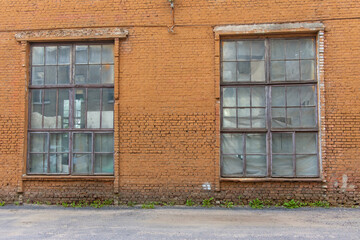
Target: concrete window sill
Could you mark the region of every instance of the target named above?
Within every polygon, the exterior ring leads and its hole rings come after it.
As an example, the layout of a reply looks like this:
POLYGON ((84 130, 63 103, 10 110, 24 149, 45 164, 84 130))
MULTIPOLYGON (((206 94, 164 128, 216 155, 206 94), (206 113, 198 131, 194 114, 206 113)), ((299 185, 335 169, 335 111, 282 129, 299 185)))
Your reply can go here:
POLYGON ((326 181, 321 178, 220 178, 220 181, 223 182, 324 182, 326 181))
POLYGON ((104 182, 108 181, 110 182, 115 180, 115 177, 113 176, 78 176, 58 175, 54 176, 44 175, 23 175, 22 178, 23 181, 106 181, 104 182))

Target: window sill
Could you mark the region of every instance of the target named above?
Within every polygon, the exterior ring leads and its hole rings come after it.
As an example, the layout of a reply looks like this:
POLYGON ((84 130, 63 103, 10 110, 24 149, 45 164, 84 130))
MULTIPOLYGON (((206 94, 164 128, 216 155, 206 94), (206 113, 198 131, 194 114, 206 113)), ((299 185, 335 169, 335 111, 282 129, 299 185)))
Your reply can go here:
POLYGON ((23 175, 22 178, 23 181, 96 181, 111 182, 115 180, 115 177, 113 176, 78 176, 58 175, 54 176, 44 175, 23 175))
POLYGON ((220 182, 325 182, 325 180, 321 178, 220 178, 220 182))

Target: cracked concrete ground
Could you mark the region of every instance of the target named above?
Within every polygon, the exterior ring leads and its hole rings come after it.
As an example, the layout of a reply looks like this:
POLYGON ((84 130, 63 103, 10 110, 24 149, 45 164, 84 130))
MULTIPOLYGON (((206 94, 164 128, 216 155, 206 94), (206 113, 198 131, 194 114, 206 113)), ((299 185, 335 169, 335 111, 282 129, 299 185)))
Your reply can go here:
POLYGON ((0 239, 102 239, 125 239, 129 240, 152 239, 327 239, 360 239, 360 209, 332 208, 328 209, 316 208, 304 208, 291 210, 279 208, 256 210, 245 208, 224 209, 220 208, 205 209, 201 208, 173 207, 166 207, 151 209, 108 207, 99 209, 85 208, 77 209, 52 206, 44 206, 29 205, 25 206, 10 206, 0 207, 0 239))

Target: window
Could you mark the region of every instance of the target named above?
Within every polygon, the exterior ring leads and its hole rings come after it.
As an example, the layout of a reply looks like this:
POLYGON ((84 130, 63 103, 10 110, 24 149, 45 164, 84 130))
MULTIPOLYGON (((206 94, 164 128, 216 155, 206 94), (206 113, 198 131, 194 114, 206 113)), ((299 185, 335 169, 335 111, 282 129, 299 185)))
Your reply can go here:
POLYGON ((112 44, 90 44, 81 43, 77 44, 35 44, 31 46, 30 63, 29 109, 28 146, 28 158, 27 173, 32 174, 95 175, 112 175, 114 162, 114 133, 113 129, 114 89, 114 60, 112 44))
POLYGON ((316 58, 315 49, 315 38, 306 37, 297 39, 271 38, 228 40, 223 40, 221 60, 222 68, 221 89, 221 177, 319 177, 317 104, 316 58))

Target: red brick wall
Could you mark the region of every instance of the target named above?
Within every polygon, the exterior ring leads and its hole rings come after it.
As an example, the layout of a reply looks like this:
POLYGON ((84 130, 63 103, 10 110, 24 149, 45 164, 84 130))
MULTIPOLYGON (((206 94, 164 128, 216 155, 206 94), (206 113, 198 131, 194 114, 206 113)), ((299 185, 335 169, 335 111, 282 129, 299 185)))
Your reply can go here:
POLYGON ((360 69, 359 15, 360 7, 359 1, 262 0, 258 1, 236 0, 230 1, 195 1, 175 0, 175 34, 169 34, 168 27, 171 23, 171 14, 168 1, 85 0, 79 1, 64 0, 44 1, 6 0, 1 2, 0 29, 0 200, 13 201, 19 198, 54 202, 81 199, 111 198, 116 190, 121 201, 131 200, 142 201, 148 200, 182 201, 188 197, 200 199, 211 195, 219 198, 236 199, 241 194, 245 200, 257 198, 280 200, 292 198, 312 201, 327 200, 335 204, 360 204, 360 163, 359 152, 360 142, 359 121, 360 99, 358 98, 360 69), (215 25, 307 22, 320 21, 325 25, 325 49, 323 109, 325 113, 324 126, 326 130, 322 157, 324 182, 219 182, 216 139, 218 132, 216 124, 216 92, 215 39, 213 29, 215 25), (76 180, 72 181, 48 180, 23 180, 24 152, 26 141, 26 85, 23 66, 24 62, 21 44, 16 41, 14 35, 20 31, 82 28, 86 27, 121 27, 129 30, 129 36, 120 42, 120 69, 118 111, 119 128, 118 132, 119 146, 114 147, 119 157, 119 189, 112 181, 76 180), (202 190, 203 183, 210 183, 212 188, 210 192, 202 190))

